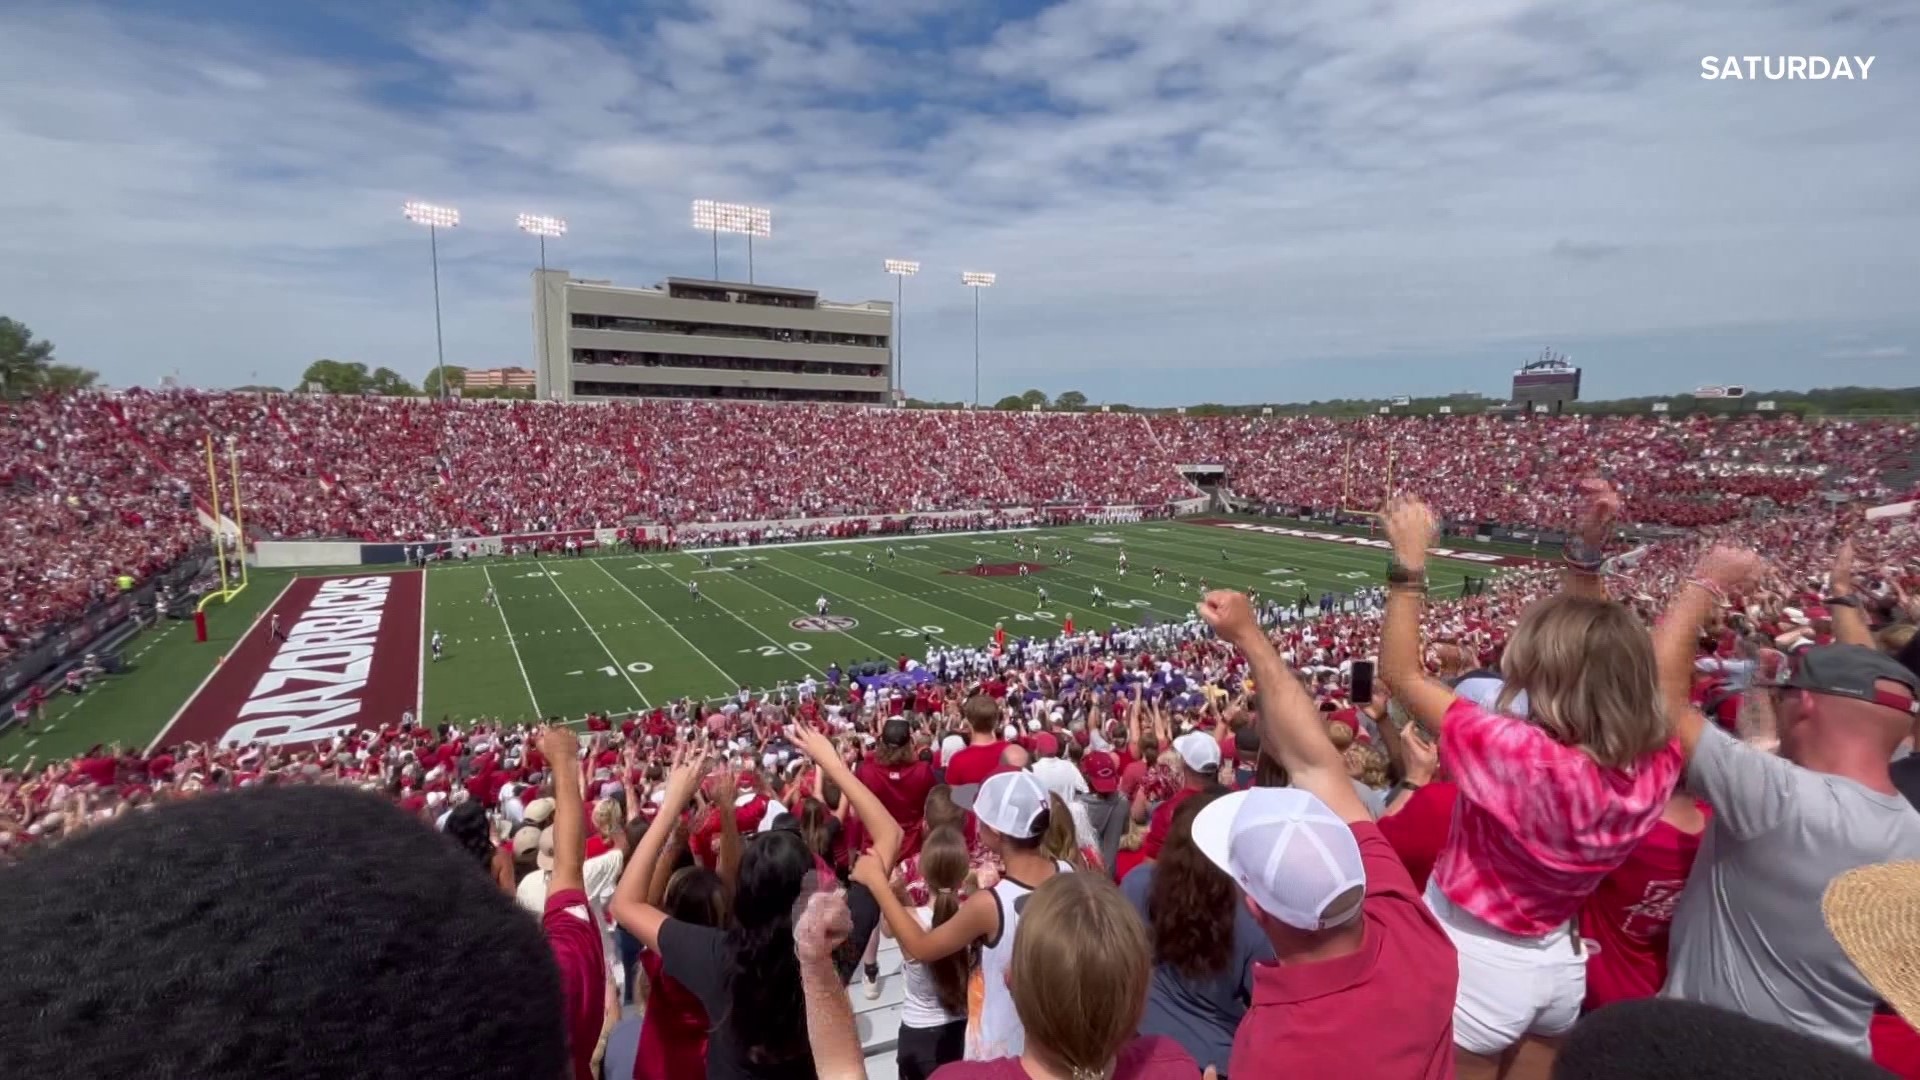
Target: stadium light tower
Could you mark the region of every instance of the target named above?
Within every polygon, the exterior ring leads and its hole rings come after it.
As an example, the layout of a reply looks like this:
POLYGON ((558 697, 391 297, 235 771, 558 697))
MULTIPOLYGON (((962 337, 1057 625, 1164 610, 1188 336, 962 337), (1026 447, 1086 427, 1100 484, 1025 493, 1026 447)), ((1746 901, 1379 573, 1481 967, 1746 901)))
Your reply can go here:
POLYGON ((962 272, 961 279, 964 286, 974 289, 974 369, 975 381, 974 404, 977 409, 980 405, 980 335, 979 328, 980 294, 981 290, 991 287, 996 283, 996 274, 991 272, 962 272))
POLYGON ((439 375, 440 396, 447 396, 448 390, 444 372, 444 354, 437 260, 437 230, 442 227, 449 228, 458 226, 460 217, 458 209, 415 201, 404 203, 403 214, 407 219, 417 224, 424 224, 429 228, 432 263, 435 323, 436 331, 436 369, 439 375))
POLYGON ((894 339, 894 386, 896 391, 902 390, 903 364, 902 344, 904 327, 904 313, 903 302, 905 277, 917 275, 920 269, 920 262, 911 260, 887 259, 883 262, 885 272, 896 277, 897 295, 895 314, 897 324, 894 339))
POLYGON ((749 265, 748 281, 753 283, 753 238, 771 235, 771 212, 768 208, 702 199, 692 202, 692 219, 694 227, 710 232, 713 237, 714 279, 719 281, 718 258, 718 236, 722 233, 746 235, 749 265))
POLYGON ((562 218, 544 215, 520 213, 517 222, 519 229, 538 238, 540 253, 540 266, 543 272, 546 268, 545 251, 545 241, 549 238, 557 238, 566 234, 567 222, 562 218))
POLYGON ((557 238, 566 234, 567 228, 565 219, 553 216, 522 213, 517 218, 518 229, 535 236, 539 242, 540 269, 543 275, 539 285, 541 342, 538 353, 539 361, 544 369, 546 358, 546 340, 549 333, 547 310, 547 300, 544 276, 546 269, 545 244, 548 237, 557 238))

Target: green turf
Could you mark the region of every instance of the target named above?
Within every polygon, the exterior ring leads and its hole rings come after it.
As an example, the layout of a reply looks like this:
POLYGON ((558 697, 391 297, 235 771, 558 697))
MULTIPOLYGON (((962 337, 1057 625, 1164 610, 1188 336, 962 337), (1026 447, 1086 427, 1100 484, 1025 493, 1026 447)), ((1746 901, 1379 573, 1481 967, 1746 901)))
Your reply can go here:
MULTIPOLYGON (((923 636, 939 644, 983 644, 1001 622, 1011 635, 1055 633, 1068 613, 1082 627, 1184 619, 1198 597, 1198 581, 1284 598, 1379 583, 1386 556, 1381 551, 1172 522, 715 551, 712 571, 694 554, 499 559, 439 567, 428 573, 426 628, 446 634, 444 659, 426 663, 425 717, 565 715, 726 696, 743 684, 759 688, 819 675, 828 663, 924 652, 923 636), (1016 536, 1040 545, 1044 569, 1028 579, 971 575, 976 556, 990 564, 1021 562, 1011 546, 1016 536), (824 592, 835 614, 858 620, 844 633, 793 630, 824 592), (1116 554, 1123 544, 1131 559, 1127 578, 1116 577, 1116 554), (1170 571, 1165 586, 1154 588, 1150 569, 1158 564, 1170 571), (1109 606, 1093 608, 1089 590, 1102 586, 1109 606), (1054 563, 1055 546, 1074 552, 1072 565, 1054 563), (688 596, 688 580, 701 583, 701 600, 688 596), (1037 586, 1047 587, 1052 600, 1040 609, 1037 586), (483 602, 490 584, 500 602, 483 602)), ((20 735, 0 738, 0 762, 13 755, 66 756, 100 740, 144 744, 162 727, 285 581, 285 574, 259 573, 241 599, 209 610, 213 642, 196 646, 188 623, 143 636, 128 649, 137 669, 83 698, 58 701, 29 751, 20 735)), ((1430 568, 1438 595, 1457 593, 1462 575, 1487 576, 1488 567, 1437 559, 1430 568)))

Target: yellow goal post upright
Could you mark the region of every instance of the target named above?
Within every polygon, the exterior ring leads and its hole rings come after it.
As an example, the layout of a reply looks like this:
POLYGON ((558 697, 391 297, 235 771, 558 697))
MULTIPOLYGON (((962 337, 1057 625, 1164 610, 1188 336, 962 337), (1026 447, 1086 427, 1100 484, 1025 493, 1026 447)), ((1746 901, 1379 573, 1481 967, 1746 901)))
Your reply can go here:
POLYGON ((231 496, 232 524, 231 538, 221 511, 221 486, 214 438, 210 432, 204 439, 212 536, 220 588, 203 596, 195 610, 196 642, 207 641, 205 610, 215 599, 227 604, 248 585, 249 574, 245 553, 245 537, 236 439, 230 435, 225 439, 231 496))
MULTIPOLYGON (((1383 517, 1379 506, 1367 508, 1356 506, 1352 491, 1354 439, 1350 438, 1345 441, 1342 472, 1342 488, 1339 513, 1379 520, 1383 517)), ((1389 498, 1393 492, 1394 454, 1390 443, 1387 452, 1384 490, 1389 498)))

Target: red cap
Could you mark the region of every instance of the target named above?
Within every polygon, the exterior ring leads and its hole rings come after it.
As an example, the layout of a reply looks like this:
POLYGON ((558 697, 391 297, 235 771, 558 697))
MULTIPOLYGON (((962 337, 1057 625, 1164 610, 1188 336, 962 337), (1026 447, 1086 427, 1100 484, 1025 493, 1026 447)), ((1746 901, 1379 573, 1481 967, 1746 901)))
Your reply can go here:
POLYGON ((1083 728, 1074 732, 1073 736, 1076 742, 1083 747, 1089 745, 1090 741, 1090 734, 1087 729, 1083 728))
POLYGON ((1082 762, 1083 772, 1091 789, 1098 794, 1110 794, 1117 790, 1120 775, 1117 761, 1112 754, 1096 751, 1084 755, 1082 762))
POLYGON ((1058 739, 1052 733, 1043 731, 1033 736, 1032 741, 1032 749, 1035 754, 1042 757, 1057 757, 1060 753, 1061 748, 1058 739))
POLYGON ((736 789, 743 793, 758 791, 758 779, 751 771, 743 771, 736 779, 736 789))

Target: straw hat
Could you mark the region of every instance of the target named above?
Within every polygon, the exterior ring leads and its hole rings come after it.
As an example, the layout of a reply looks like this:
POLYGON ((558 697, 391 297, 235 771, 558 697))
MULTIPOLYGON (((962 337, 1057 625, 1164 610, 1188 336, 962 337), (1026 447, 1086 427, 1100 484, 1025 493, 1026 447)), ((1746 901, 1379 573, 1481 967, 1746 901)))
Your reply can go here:
POLYGON ((1869 983, 1909 1024, 1920 1025, 1920 861, 1899 861, 1859 867, 1835 878, 1824 893, 1822 908, 1827 926, 1843 950, 1869 983))

